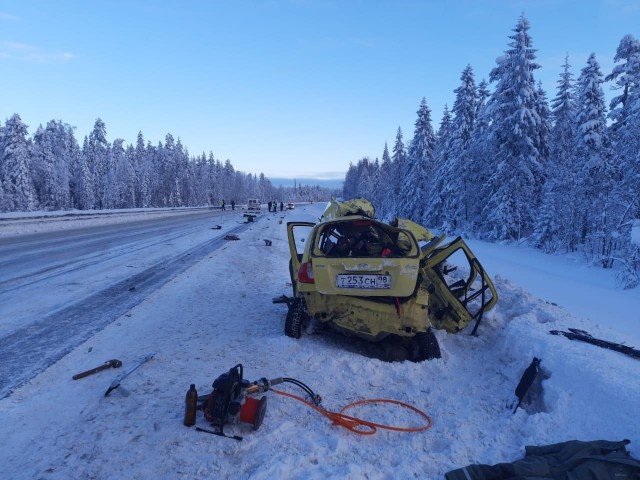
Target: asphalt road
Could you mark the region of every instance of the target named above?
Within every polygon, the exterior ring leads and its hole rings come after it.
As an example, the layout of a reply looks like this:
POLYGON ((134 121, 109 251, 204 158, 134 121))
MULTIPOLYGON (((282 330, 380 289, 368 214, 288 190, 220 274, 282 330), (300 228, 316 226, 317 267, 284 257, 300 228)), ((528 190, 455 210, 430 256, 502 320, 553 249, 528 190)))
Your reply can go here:
POLYGON ((0 238, 0 399, 8 396, 13 390, 33 377, 147 297, 155 290, 224 244, 225 234, 238 234, 252 224, 244 223, 240 212, 224 212, 204 210, 168 214, 158 218, 146 218, 142 216, 134 221, 67 230, 0 238))

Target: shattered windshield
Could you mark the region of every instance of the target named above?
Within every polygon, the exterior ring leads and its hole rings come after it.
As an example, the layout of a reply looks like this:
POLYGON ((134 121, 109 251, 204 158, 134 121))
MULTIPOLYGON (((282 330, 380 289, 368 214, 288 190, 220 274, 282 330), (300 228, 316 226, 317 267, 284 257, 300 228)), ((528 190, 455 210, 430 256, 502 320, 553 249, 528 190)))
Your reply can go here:
POLYGON ((398 258, 417 255, 417 245, 409 233, 368 219, 359 219, 346 221, 328 223, 319 233, 315 254, 330 257, 385 257, 398 258))

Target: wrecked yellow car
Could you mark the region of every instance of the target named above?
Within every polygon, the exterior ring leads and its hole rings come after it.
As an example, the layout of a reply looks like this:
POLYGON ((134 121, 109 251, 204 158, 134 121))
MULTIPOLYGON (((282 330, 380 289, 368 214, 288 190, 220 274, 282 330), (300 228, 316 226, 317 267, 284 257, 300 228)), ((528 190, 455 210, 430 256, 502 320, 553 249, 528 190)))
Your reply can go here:
POLYGON ((288 307, 284 330, 288 337, 300 338, 304 331, 316 331, 325 328, 379 344, 382 348, 382 358, 391 361, 405 360, 420 361, 440 357, 440 348, 432 328, 443 329, 450 333, 457 333, 475 321, 474 334, 484 313, 497 303, 497 295, 493 283, 461 237, 444 244, 445 235, 436 236, 424 227, 408 220, 398 219, 388 224, 375 220, 373 204, 363 198, 346 201, 332 200, 318 223, 288 222, 287 231, 291 255, 290 270, 294 296, 274 299, 274 303, 286 303, 288 307))

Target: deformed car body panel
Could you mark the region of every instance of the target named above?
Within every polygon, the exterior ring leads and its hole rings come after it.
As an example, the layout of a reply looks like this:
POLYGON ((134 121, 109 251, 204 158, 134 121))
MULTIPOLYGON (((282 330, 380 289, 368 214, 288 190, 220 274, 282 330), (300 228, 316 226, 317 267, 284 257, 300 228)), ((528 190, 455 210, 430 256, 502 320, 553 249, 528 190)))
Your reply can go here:
POLYGON ((425 275, 424 283, 428 283, 431 297, 430 302, 430 319, 434 327, 445 330, 450 333, 456 333, 466 327, 468 323, 474 320, 479 321, 482 317, 483 313, 493 308, 497 302, 498 296, 493 284, 480 263, 463 239, 459 237, 445 245, 434 249, 425 259, 422 271, 425 275), (455 254, 458 258, 457 267, 446 267, 455 254), (460 268, 459 274, 455 276, 451 275, 452 269, 460 268))
POLYGON ((359 337, 369 341, 378 342, 391 335, 402 337, 410 337, 419 332, 425 332, 428 326, 425 322, 427 315, 427 305, 405 299, 391 300, 386 302, 360 297, 337 295, 325 295, 314 292, 308 292, 303 295, 306 304, 308 313, 321 323, 330 323, 333 328, 345 334, 359 337))

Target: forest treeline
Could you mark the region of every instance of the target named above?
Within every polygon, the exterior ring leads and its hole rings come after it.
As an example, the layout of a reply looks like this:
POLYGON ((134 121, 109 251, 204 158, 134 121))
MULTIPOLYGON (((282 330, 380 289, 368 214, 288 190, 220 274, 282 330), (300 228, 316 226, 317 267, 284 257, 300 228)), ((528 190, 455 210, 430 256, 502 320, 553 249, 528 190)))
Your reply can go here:
POLYGON ((594 53, 590 55, 576 79, 566 58, 552 101, 533 76, 537 65, 528 19, 521 15, 509 38, 508 49, 498 59, 488 79, 476 84, 472 67, 468 65, 462 72, 452 108, 446 108, 436 132, 432 125, 431 112, 425 99, 419 105, 412 138, 406 147, 399 127, 391 153, 386 142, 380 159, 364 158, 349 166, 345 179, 343 195, 348 198, 365 197, 372 200, 381 218, 404 217, 438 230, 486 239, 526 241, 546 252, 578 252, 604 268, 617 267, 621 282, 629 289, 640 284, 640 42, 631 35, 624 35, 615 53, 613 71, 603 74, 594 53), (607 108, 603 87, 609 84, 616 94, 607 108))
POLYGON ((138 133, 136 145, 125 145, 121 138, 108 142, 105 122, 98 118, 93 129, 80 146, 74 135, 74 128, 59 120, 50 120, 45 127, 39 126, 32 139, 20 116, 16 112, 0 128, 0 212, 44 210, 152 208, 157 207, 218 206, 222 201, 244 203, 249 198, 259 198, 265 201, 273 199, 285 202, 328 200, 334 191, 324 187, 294 183, 292 187, 274 186, 262 173, 258 175, 236 171, 229 159, 223 162, 215 158, 213 154, 190 157, 187 149, 169 133, 163 142, 153 145, 145 141, 142 133, 138 133))

